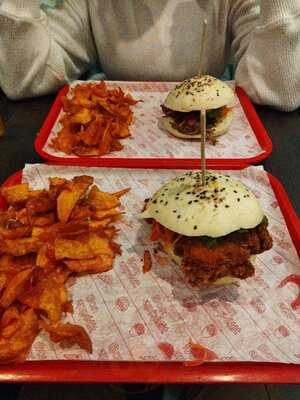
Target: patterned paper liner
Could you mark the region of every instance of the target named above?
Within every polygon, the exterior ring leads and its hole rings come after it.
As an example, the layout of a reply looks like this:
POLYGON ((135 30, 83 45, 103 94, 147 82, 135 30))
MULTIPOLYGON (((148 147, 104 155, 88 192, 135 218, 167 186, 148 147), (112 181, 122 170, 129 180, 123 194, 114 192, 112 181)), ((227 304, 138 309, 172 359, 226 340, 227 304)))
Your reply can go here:
MULTIPOLYGON (((134 98, 142 101, 133 107, 135 122, 130 126, 131 138, 122 140, 124 150, 112 153, 102 157, 117 158, 121 157, 130 158, 190 158, 198 159, 200 152, 199 148, 200 144, 199 141, 182 140, 167 133, 162 126, 161 118, 162 116, 161 105, 165 99, 168 92, 176 83, 142 82, 116 82, 111 86, 118 85, 126 92, 130 92, 134 98)), ((255 157, 265 152, 260 145, 255 134, 252 129, 237 96, 236 95, 234 109, 234 119, 228 132, 219 138, 216 145, 207 144, 206 149, 206 157, 216 159, 237 159, 255 157)), ((63 114, 61 110, 53 127, 43 148, 43 151, 52 156, 67 158, 74 157, 78 157, 75 155, 68 155, 52 148, 51 143, 53 139, 57 134, 61 127, 59 121, 63 114)), ((234 89, 234 82, 228 82, 229 83, 234 89)), ((78 81, 72 85, 72 87, 79 83, 78 81)))
POLYGON ((174 351, 172 361, 192 360, 188 344, 190 339, 214 351, 221 361, 258 361, 300 363, 300 311, 293 310, 290 305, 297 293, 297 287, 290 285, 277 289, 278 284, 288 275, 299 271, 299 260, 274 194, 264 170, 260 167, 250 167, 241 171, 225 171, 231 175, 242 180, 257 196, 269 220, 269 228, 274 241, 273 249, 257 257, 255 276, 244 281, 238 286, 231 286, 203 291, 193 289, 186 284, 180 271, 162 251, 154 252, 154 246, 149 241, 149 226, 137 218, 144 201, 164 182, 184 171, 63 167, 38 164, 25 166, 23 180, 29 182, 32 188, 47 187, 47 178, 51 176, 71 177, 82 174, 92 175, 103 190, 114 191, 130 186, 131 190, 123 199, 125 215, 124 220, 118 223, 119 233, 118 241, 122 246, 122 255, 116 259, 113 271, 74 279, 69 284, 75 311, 71 319, 85 327, 91 336, 94 350, 91 356, 77 348, 62 348, 50 342, 45 334, 40 335, 34 343, 29 358, 33 360, 55 359, 163 361, 168 358, 159 348, 159 343, 168 343, 174 351), (151 249, 154 263, 151 272, 142 273, 142 256, 145 248, 151 249))

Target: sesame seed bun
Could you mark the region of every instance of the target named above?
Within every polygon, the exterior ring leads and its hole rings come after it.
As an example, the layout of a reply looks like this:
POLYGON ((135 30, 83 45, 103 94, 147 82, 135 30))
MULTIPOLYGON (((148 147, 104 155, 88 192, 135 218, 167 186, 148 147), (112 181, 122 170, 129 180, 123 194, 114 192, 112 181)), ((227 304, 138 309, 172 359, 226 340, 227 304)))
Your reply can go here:
POLYGON ((225 106, 233 106, 235 96, 233 90, 225 83, 214 77, 207 75, 202 75, 204 76, 195 77, 185 80, 174 87, 169 93, 163 105, 168 108, 175 111, 186 112, 201 110, 207 110, 219 108, 225 106))
POLYGON ((207 171, 206 182, 205 188, 201 187, 201 172, 189 172, 170 181, 161 187, 148 202, 144 211, 141 215, 142 218, 152 218, 165 227, 179 234, 190 237, 203 236, 208 236, 214 238, 220 237, 241 229, 250 229, 255 227, 262 222, 264 215, 262 210, 255 196, 240 182, 220 173, 211 171, 207 171))
MULTIPOLYGON (((227 132, 233 119, 233 111, 231 110, 226 113, 226 114, 216 125, 209 129, 207 129, 207 133, 210 133, 215 137, 221 136, 227 132)), ((174 136, 181 138, 186 139, 198 140, 201 139, 201 134, 191 135, 182 133, 173 127, 173 122, 174 122, 173 118, 169 117, 163 117, 163 124, 166 130, 174 136)), ((200 115, 199 113, 199 117, 200 119, 200 115)))

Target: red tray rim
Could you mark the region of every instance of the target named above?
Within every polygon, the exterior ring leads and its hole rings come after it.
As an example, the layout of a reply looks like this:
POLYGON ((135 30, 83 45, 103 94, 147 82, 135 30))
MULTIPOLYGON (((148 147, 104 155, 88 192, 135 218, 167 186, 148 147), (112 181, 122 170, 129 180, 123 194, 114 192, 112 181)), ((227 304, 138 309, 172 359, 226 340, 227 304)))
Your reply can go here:
MULTIPOLYGON (((199 160, 192 158, 178 158, 174 159, 164 158, 127 158, 121 157, 113 158, 109 157, 105 158, 101 157, 75 157, 65 158, 51 155, 45 152, 43 148, 46 142, 59 113, 61 109, 61 99, 68 91, 70 85, 65 85, 59 92, 44 122, 35 139, 34 146, 37 153, 45 160, 66 165, 98 166, 119 167, 125 166, 128 167, 134 167, 138 161, 145 168, 161 168, 174 167, 195 168, 199 165, 199 160)), ((207 159, 207 161, 211 161, 215 163, 227 163, 231 165, 239 165, 240 163, 249 164, 256 164, 266 159, 271 154, 273 146, 270 138, 250 99, 242 87, 236 86, 235 90, 252 129, 263 151, 259 154, 253 157, 232 159, 226 158, 218 160, 214 159, 207 159)), ((150 81, 146 83, 167 83, 163 82, 150 81)), ((141 81, 130 81, 130 83, 143 83, 141 81)), ((107 80, 106 82, 118 82, 120 81, 111 81, 107 80)), ((129 83, 125 80, 124 83, 129 83)))
MULTIPOLYGON (((98 383, 146 383, 150 382, 155 383, 261 383, 300 383, 300 364, 294 364, 259 362, 213 362, 191 367, 181 362, 139 362, 139 373, 137 374, 137 362, 116 362, 112 361, 102 362, 96 361, 58 360, 44 361, 30 361, 17 365, 0 365, 0 382, 70 382, 85 383, 89 382, 98 383)), ((270 182, 284 217, 293 242, 300 257, 300 221, 280 181, 271 174, 267 173, 270 182)), ((6 179, 1 186, 10 186, 21 182, 22 178, 21 169, 6 179)), ((0 195, 0 208, 6 205, 3 199, 0 195)), ((229 169, 223 166, 215 165, 214 169, 229 169)), ((243 169, 248 166, 244 164, 241 168, 234 167, 230 169, 243 169)))

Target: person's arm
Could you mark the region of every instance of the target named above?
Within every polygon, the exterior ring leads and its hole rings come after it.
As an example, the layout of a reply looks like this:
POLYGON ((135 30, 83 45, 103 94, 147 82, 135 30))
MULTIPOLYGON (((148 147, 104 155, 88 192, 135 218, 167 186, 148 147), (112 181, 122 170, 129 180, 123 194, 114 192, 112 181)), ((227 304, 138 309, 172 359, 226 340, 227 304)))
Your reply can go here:
POLYGON ((232 45, 235 57, 238 63, 236 73, 237 84, 244 88, 254 102, 274 107, 286 111, 290 111, 300 107, 300 0, 260 0, 260 11, 256 0, 231 0, 231 11, 230 20, 233 38, 232 45))
POLYGON ((76 78, 87 69, 88 65, 94 62, 96 54, 90 29, 87 6, 87 1, 67 0, 62 5, 56 9, 47 10, 47 14, 40 9, 39 0, 3 0, 0 7, 0 86, 7 96, 12 99, 16 99, 46 94, 56 89, 65 83, 76 78))

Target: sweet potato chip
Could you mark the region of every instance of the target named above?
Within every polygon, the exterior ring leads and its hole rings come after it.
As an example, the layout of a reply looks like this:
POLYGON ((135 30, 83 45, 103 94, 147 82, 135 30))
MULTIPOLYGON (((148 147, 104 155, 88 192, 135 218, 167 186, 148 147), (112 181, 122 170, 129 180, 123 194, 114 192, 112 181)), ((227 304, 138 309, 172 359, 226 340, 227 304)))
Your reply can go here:
POLYGON ((45 228, 39 227, 34 227, 32 228, 31 237, 36 238, 40 238, 41 236, 41 241, 42 239, 43 241, 42 236, 47 230, 45 228))
POLYGON ((12 255, 8 254, 5 253, 5 254, 0 255, 0 271, 5 270, 8 268, 9 268, 13 265, 11 265, 11 261, 13 257, 12 255))
POLYGON ((53 279, 55 281, 59 284, 64 284, 67 280, 69 277, 71 273, 72 272, 66 269, 62 266, 63 267, 58 267, 51 271, 50 275, 49 273, 49 278, 53 279))
POLYGON ((69 121, 70 123, 81 124, 85 125, 92 120, 92 115, 89 109, 83 108, 80 109, 80 110, 70 116, 69 121))
POLYGON ((55 257, 58 261, 66 258, 73 259, 90 259, 98 255, 109 254, 113 253, 109 243, 108 239, 98 236, 95 234, 91 233, 88 235, 81 235, 79 239, 73 239, 57 238, 54 243, 54 247, 55 257))
POLYGON ((114 196, 118 198, 120 198, 124 195, 130 191, 130 188, 127 188, 123 189, 117 192, 113 193, 114 196))
POLYGON ((0 306, 4 308, 6 308, 10 306, 17 298, 22 292, 24 289, 26 281, 30 278, 31 275, 34 268, 30 268, 25 270, 24 270, 19 273, 16 275, 14 277, 8 284, 5 289, 0 299, 0 306))
POLYGON ((7 285, 8 279, 7 274, 3 272, 0 272, 0 294, 1 292, 5 287, 7 285))
POLYGON ((80 198, 83 192, 82 190, 71 191, 69 190, 65 190, 59 194, 57 201, 57 207, 58 217, 59 221, 66 223, 67 222, 72 211, 76 204, 80 198))
POLYGON ((92 216, 92 212, 90 208, 90 205, 86 204, 77 204, 74 208, 71 214, 70 219, 71 221, 82 220, 90 218, 92 216))
POLYGON ((76 235, 77 236, 84 234, 88 234, 89 230, 89 224, 87 220, 79 221, 72 221, 66 224, 61 224, 58 228, 57 233, 59 233, 62 237, 67 238, 72 238, 76 239, 76 235))
POLYGON ((87 203, 90 204, 95 211, 98 211, 110 209, 118 206, 120 202, 119 201, 119 197, 113 194, 107 192, 103 192, 99 190, 97 186, 93 186, 91 189, 87 199, 87 203))
POLYGON ((24 269, 33 268, 35 265, 35 256, 34 254, 30 254, 16 257, 6 253, 1 256, 0 257, 0 271, 6 272, 12 272, 17 273, 24 269))
POLYGON ((63 188, 64 185, 68 182, 67 179, 59 177, 50 177, 49 180, 49 193, 55 188, 63 188))
POLYGON ((15 256, 22 256, 30 253, 35 252, 38 250, 40 243, 39 239, 35 237, 29 237, 27 238, 20 238, 13 240, 14 239, 5 240, 4 242, 6 247, 6 251, 11 254, 15 256))
POLYGON ((51 212, 50 213, 43 215, 37 216, 32 219, 32 225, 35 226, 47 226, 52 225, 55 221, 55 213, 51 212))
POLYGON ((75 206, 82 196, 83 197, 90 185, 92 184, 93 180, 91 177, 83 176, 76 180, 76 176, 68 187, 62 191, 59 195, 57 199, 57 213, 59 221, 63 222, 67 222, 72 211, 75 206))
POLYGON ((54 247, 55 257, 58 261, 66 258, 75 259, 87 259, 92 258, 96 255, 91 251, 88 241, 88 237, 83 242, 82 239, 77 240, 71 239, 57 238, 54 243, 54 247))
POLYGON ((93 184, 94 180, 94 178, 90 176, 86 175, 79 175, 81 176, 76 176, 71 180, 72 181, 67 183, 67 186, 73 189, 74 187, 79 188, 81 187, 82 189, 86 190, 89 186, 93 184))
POLYGON ((110 208, 112 209, 100 210, 96 210, 92 215, 94 219, 98 220, 102 220, 107 218, 114 217, 121 215, 120 211, 116 208, 110 208))
POLYGON ((20 315, 19 311, 16 306, 10 306, 4 313, 1 320, 0 327, 1 336, 6 339, 11 337, 20 327, 20 315))
POLYGON ((112 239, 117 233, 118 232, 116 228, 114 226, 110 226, 106 228, 103 231, 105 235, 108 239, 112 239))
MULTIPOLYGON (((78 133, 79 140, 84 144, 85 148, 91 149, 94 145, 97 149, 97 144, 101 138, 103 134, 103 124, 102 119, 98 118, 94 120, 84 129, 82 130, 78 133)), ((76 151, 78 151, 78 147, 77 146, 76 151)))
POLYGON ((43 329, 44 329, 49 333, 50 337, 53 342, 63 342, 61 341, 75 343, 88 352, 92 354, 92 344, 90 339, 84 328, 80 326, 67 323, 65 324, 57 323, 49 325, 45 324, 42 324, 43 329))
POLYGON ((64 262, 67 266, 69 270, 81 273, 88 272, 105 272, 111 269, 112 269, 113 261, 114 260, 113 256, 109 255, 102 255, 91 259, 81 260, 65 260, 64 262))
POLYGON ((15 306, 10 306, 9 308, 5 310, 2 316, 0 323, 0 330, 1 330, 13 322, 20 319, 20 314, 18 308, 15 306))
POLYGON ((61 228, 61 224, 60 223, 56 223, 50 226, 40 227, 33 227, 31 237, 37 239, 41 246, 43 242, 53 242, 54 240, 57 236, 61 228))
POLYGON ((20 362, 24 361, 30 349, 32 344, 36 337, 39 331, 38 319, 35 313, 32 309, 29 309, 20 315, 20 322, 19 327, 12 336, 8 339, 3 338, 0 333, 0 363, 16 362, 20 362))
POLYGON ((41 280, 34 286, 23 294, 18 297, 19 301, 34 309, 42 311, 45 316, 52 322, 58 322, 61 318, 63 310, 63 304, 68 301, 68 295, 65 287, 56 280, 54 280, 53 276, 50 278, 41 280))
POLYGON ((50 177, 49 180, 49 187, 48 194, 49 192, 49 197, 56 200, 59 194, 63 189, 65 185, 68 181, 66 179, 57 177, 50 177))
MULTIPOLYGON (((76 343, 88 351, 92 351, 91 341, 84 329, 76 325, 60 323, 63 313, 73 313, 73 308, 65 284, 70 276, 105 272, 112 268, 116 254, 121 254, 120 246, 112 240, 118 231, 112 224, 122 214, 118 209, 120 198, 128 189, 115 193, 103 192, 95 186, 89 191, 94 179, 84 175, 75 177, 71 180, 56 178, 49 178, 49 190, 37 190, 29 191, 27 184, 13 186, 4 191, 8 205, 7 210, 0 211, 0 363, 24 361, 36 336, 41 328, 48 331, 53 341, 71 344, 76 343)), ((96 118, 93 102, 88 112, 82 112, 79 106, 82 99, 77 98, 78 105, 68 105, 74 116, 74 126, 79 120, 82 126, 91 117, 96 118)), ((94 140, 94 136, 86 136, 85 140, 94 140)), ((122 117, 127 119, 126 112, 121 111, 122 117)), ((108 108, 114 110, 115 104, 111 103, 108 108)), ((103 93, 107 90, 102 86, 103 93)), ((121 95, 116 91, 115 96, 121 95)), ((79 89, 78 96, 82 93, 79 89)), ((68 128, 68 123, 63 124, 68 128)))
POLYGON ((89 222, 89 226, 91 230, 96 230, 94 231, 102 230, 107 227, 108 227, 109 224, 113 222, 111 218, 107 218, 103 219, 99 220, 101 221, 93 220, 89 222))
POLYGON ((40 213, 46 213, 51 211, 55 209, 56 205, 56 203, 55 199, 51 199, 46 191, 38 191, 38 194, 35 196, 30 196, 26 203, 26 207, 30 216, 39 214, 40 213))
POLYGON ((59 135, 53 139, 52 144, 52 146, 56 149, 61 151, 67 154, 71 154, 73 150, 73 147, 75 143, 75 138, 73 134, 71 134, 71 130, 69 126, 66 127, 64 126, 59 133, 59 135))
POLYGON ((37 267, 48 269, 56 265, 56 261, 54 255, 54 248, 49 244, 43 244, 39 249, 37 253, 36 262, 37 267))
POLYGON ((74 147, 74 152, 76 155, 83 156, 97 156, 99 152, 98 149, 98 147, 94 146, 90 146, 88 147, 83 145, 79 145, 79 146, 74 147))
MULTIPOLYGON (((26 208, 22 208, 24 209, 16 210, 15 213, 15 220, 22 225, 27 226, 25 225, 30 225, 30 223, 28 213, 26 208)), ((12 228, 11 226, 10 228, 12 228)))
POLYGON ((62 100, 64 114, 60 121, 62 127, 58 134, 52 141, 52 146, 57 150, 70 154, 74 153, 78 155, 87 156, 99 156, 107 154, 113 151, 120 151, 123 147, 118 140, 130 136, 129 127, 133 120, 133 114, 130 107, 138 102, 129 95, 125 95, 120 88, 108 90, 104 81, 98 83, 94 83, 77 85, 73 90, 71 98, 64 97, 62 100))
MULTIPOLYGON (((112 255, 113 253, 109 240, 106 238, 98 236, 97 234, 92 233, 89 235, 89 239, 88 244, 90 248, 92 253, 94 256, 105 255, 112 255)), ((88 258, 90 257, 85 257, 88 258)))
POLYGON ((120 254, 122 254, 121 247, 120 245, 112 241, 110 241, 110 246, 114 254, 122 255, 120 254))
POLYGON ((1 336, 6 339, 11 337, 12 336, 19 330, 20 326, 20 322, 21 321, 17 320, 8 325, 4 328, 3 328, 1 332, 1 336))
POLYGON ((30 190, 28 194, 28 198, 38 198, 44 195, 47 195, 47 191, 44 189, 38 189, 36 190, 30 190))
POLYGON ((48 319, 52 322, 57 322, 61 319, 62 311, 62 305, 67 302, 68 298, 66 290, 63 286, 58 286, 57 282, 50 281, 47 284, 40 297, 39 302, 38 308, 46 313, 48 319))
POLYGON ((12 205, 26 201, 28 199, 29 189, 27 182, 22 184, 20 184, 1 188, 1 195, 4 197, 8 204, 12 204, 12 205))
POLYGON ((62 306, 62 310, 64 313, 68 313, 72 314, 74 310, 73 311, 73 306, 71 301, 69 301, 65 302, 62 306))
POLYGON ((215 360, 219 357, 213 351, 209 349, 198 343, 194 343, 190 338, 189 343, 190 351, 192 355, 195 359, 195 361, 189 361, 188 360, 187 365, 191 366, 200 365, 207 361, 210 361, 215 360))
POLYGON ((0 237, 2 237, 4 239, 13 239, 22 238, 28 236, 30 236, 31 232, 31 227, 29 226, 24 226, 20 224, 20 225, 14 228, 9 228, 11 229, 5 228, 0 226, 0 237))

